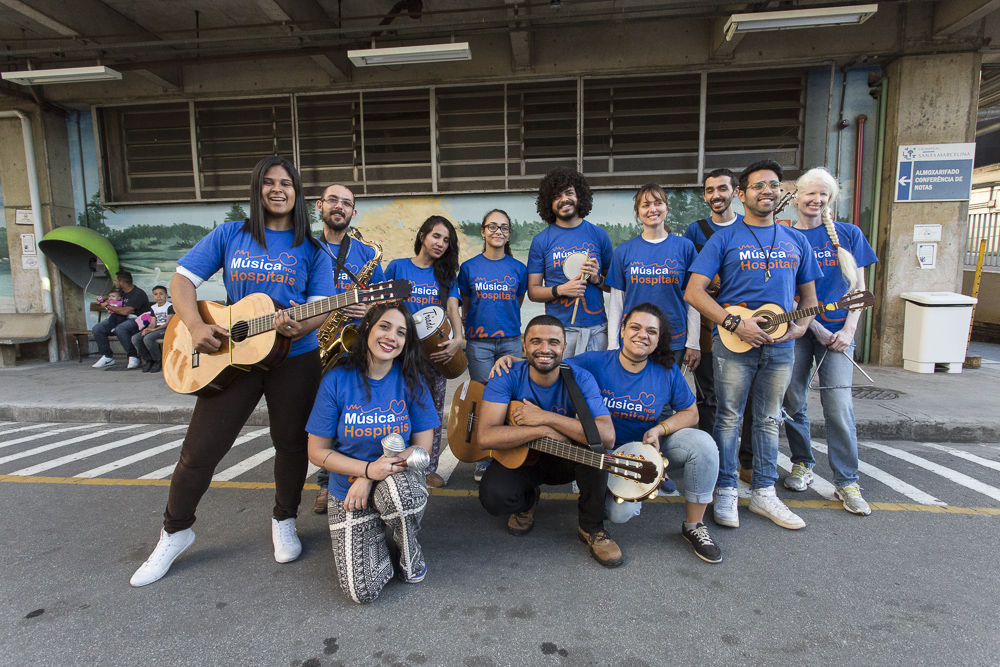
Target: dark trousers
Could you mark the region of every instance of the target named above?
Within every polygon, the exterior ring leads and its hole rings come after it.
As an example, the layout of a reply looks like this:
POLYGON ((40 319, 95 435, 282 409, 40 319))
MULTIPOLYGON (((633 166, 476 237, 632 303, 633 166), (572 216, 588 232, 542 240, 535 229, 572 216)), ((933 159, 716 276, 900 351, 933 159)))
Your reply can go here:
POLYGON ((707 352, 703 350, 700 363, 694 372, 696 395, 699 414, 698 428, 710 435, 713 434, 717 401, 714 386, 714 365, 711 351, 707 352))
POLYGON ((576 481, 580 489, 578 503, 579 527, 589 534, 603 528, 605 495, 607 490, 607 473, 597 469, 541 452, 536 463, 511 470, 495 462, 487 468, 479 487, 479 498, 485 510, 496 517, 529 510, 535 498, 535 491, 541 484, 560 485, 576 481))
MULTIPOLYGON (((92 333, 99 352, 102 356, 112 358, 113 356, 109 341, 109 337, 118 325, 126 321, 128 318, 122 315, 115 313, 110 313, 108 317, 97 323, 92 329, 92 333)), ((130 340, 125 346, 126 352, 131 345, 130 340)))
POLYGON ((183 443, 179 462, 172 476, 164 524, 166 531, 171 534, 194 525, 197 505, 209 486, 216 467, 231 447, 262 396, 266 399, 270 424, 270 436, 276 451, 274 462, 275 500, 272 516, 279 521, 296 517, 308 466, 306 423, 310 414, 321 377, 318 349, 287 359, 275 369, 264 371, 256 368, 239 376, 235 382, 221 393, 207 398, 198 397, 190 425, 183 443))

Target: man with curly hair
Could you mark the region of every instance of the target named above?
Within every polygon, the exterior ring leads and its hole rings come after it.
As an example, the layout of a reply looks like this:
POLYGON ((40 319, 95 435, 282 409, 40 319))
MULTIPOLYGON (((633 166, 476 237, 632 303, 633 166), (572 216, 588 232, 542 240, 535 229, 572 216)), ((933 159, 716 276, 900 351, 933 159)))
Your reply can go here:
POLYGON ((609 236, 605 231, 585 219, 592 209, 593 201, 592 193, 583 175, 572 169, 562 167, 551 170, 541 181, 536 202, 537 214, 550 225, 533 238, 528 254, 528 299, 545 305, 546 314, 556 317, 565 327, 566 345, 565 358, 587 351, 607 349, 608 339, 607 317, 604 307, 605 277, 612 261, 613 249, 609 236), (573 252, 586 252, 588 256, 581 270, 586 277, 567 278, 563 269, 563 260, 573 252))

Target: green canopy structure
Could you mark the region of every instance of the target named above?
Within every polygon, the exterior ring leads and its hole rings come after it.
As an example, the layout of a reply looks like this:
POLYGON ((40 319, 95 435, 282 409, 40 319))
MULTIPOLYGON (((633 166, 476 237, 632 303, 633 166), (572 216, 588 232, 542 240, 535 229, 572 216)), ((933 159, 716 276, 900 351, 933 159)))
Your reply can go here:
POLYGON ((119 269, 118 257, 114 248, 106 238, 89 228, 77 226, 65 226, 52 229, 38 244, 41 251, 70 279, 91 294, 102 295, 111 283, 111 278, 119 269), (106 270, 99 267, 98 260, 103 264, 106 270))

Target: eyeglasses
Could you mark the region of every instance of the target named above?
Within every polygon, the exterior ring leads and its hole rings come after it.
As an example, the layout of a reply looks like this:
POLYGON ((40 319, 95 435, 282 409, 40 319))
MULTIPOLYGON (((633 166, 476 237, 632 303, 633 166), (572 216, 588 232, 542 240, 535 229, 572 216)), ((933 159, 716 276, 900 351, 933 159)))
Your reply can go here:
POLYGON ((765 189, 780 191, 781 187, 781 182, 777 181, 769 181, 771 182, 760 181, 749 186, 748 189, 754 191, 759 192, 765 189))
POLYGON ((346 199, 339 199, 336 197, 331 196, 324 199, 327 204, 332 207, 339 203, 343 205, 346 210, 352 210, 355 204, 351 201, 346 199))
POLYGON ((505 225, 499 225, 495 223, 488 223, 485 227, 490 233, 494 233, 499 230, 502 234, 506 235, 510 234, 510 227, 505 225))

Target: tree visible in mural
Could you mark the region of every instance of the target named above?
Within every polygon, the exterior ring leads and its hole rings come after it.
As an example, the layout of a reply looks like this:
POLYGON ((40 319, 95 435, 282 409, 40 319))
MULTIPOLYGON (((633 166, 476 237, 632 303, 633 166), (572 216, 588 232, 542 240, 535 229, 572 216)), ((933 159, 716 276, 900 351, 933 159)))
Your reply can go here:
POLYGON ((88 227, 109 239, 111 231, 106 222, 107 219, 106 212, 116 213, 116 210, 112 207, 107 207, 101 202, 99 193, 95 193, 86 205, 85 210, 78 215, 78 222, 80 226, 88 227))
POLYGON ((233 203, 231 207, 227 212, 223 222, 240 221, 247 219, 248 215, 241 205, 237 203, 233 203))

